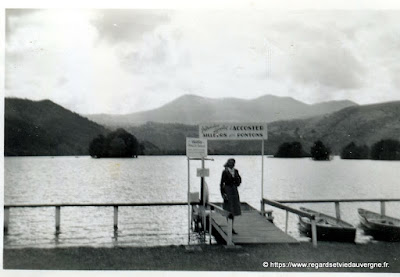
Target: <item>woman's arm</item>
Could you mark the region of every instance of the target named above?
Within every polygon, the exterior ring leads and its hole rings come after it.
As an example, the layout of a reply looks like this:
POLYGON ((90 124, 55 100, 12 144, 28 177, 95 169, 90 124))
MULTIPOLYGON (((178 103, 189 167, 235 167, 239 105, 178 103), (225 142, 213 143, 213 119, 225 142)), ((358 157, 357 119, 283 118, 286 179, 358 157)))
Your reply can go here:
POLYGON ((240 186, 242 179, 241 181, 241 176, 239 174, 238 170, 236 170, 237 175, 236 179, 237 177, 237 181, 235 182, 237 182, 237 186, 240 186))
POLYGON ((220 190, 222 198, 226 200, 227 198, 227 196, 225 192, 225 184, 226 180, 225 171, 222 172, 222 173, 220 185, 220 190))

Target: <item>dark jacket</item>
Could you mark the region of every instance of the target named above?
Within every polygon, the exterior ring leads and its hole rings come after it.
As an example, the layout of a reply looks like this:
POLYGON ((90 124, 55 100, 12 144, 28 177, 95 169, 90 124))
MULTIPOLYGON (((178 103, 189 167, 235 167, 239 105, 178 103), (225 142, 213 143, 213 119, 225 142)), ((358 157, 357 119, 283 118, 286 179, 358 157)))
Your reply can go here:
POLYGON ((228 211, 232 213, 232 215, 236 216, 241 214, 241 207, 239 194, 237 188, 241 183, 241 178, 239 174, 238 170, 235 169, 235 173, 233 177, 230 172, 226 168, 222 173, 221 181, 220 186, 221 194, 224 199, 223 208, 228 211))
POLYGON ((231 173, 227 170, 229 169, 225 169, 222 173, 221 181, 220 186, 221 195, 223 196, 223 194, 227 192, 225 192, 225 187, 228 186, 240 186, 241 182, 241 177, 237 169, 234 169, 235 171, 234 177, 232 177, 231 173))

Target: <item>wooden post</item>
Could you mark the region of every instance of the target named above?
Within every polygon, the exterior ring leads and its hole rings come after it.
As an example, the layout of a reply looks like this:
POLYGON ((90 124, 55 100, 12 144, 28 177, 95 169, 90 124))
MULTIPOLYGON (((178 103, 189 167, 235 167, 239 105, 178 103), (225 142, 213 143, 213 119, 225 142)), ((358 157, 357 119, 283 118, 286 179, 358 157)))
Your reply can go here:
MULTIPOLYGON (((261 167, 261 201, 263 200, 264 194, 264 139, 262 139, 262 145, 261 150, 262 154, 261 156, 262 160, 261 167)), ((264 207, 262 207, 262 212, 264 211, 264 207)))
POLYGON ((285 229, 285 233, 289 232, 288 231, 288 225, 289 211, 286 210, 286 218, 285 229))
POLYGON ((385 216, 386 212, 385 214, 385 201, 380 201, 381 207, 381 215, 384 216, 385 216))
POLYGON ((114 206, 114 230, 117 230, 118 228, 118 206, 114 206))
POLYGON ((189 157, 187 157, 187 161, 188 175, 188 246, 190 243, 190 232, 192 221, 191 215, 190 198, 190 161, 189 157))
POLYGON ((6 207, 4 209, 4 233, 7 234, 8 232, 9 222, 10 208, 6 207))
POLYGON ((336 217, 339 221, 341 219, 340 210, 340 206, 339 202, 335 202, 336 217))
MULTIPOLYGON (((207 230, 206 227, 206 213, 205 196, 205 188, 206 184, 205 183, 205 179, 203 175, 201 178, 201 199, 203 207, 203 222, 202 222, 204 234, 205 234, 207 230)), ((203 172, 204 172, 205 164, 204 156, 201 160, 201 164, 203 172)), ((204 237, 205 239, 205 236, 204 237)))
POLYGON ((232 236, 233 225, 232 220, 231 218, 228 218, 228 227, 227 225, 228 238, 227 245, 233 245, 232 236))
POLYGON ((55 222, 56 232, 59 232, 60 230, 60 213, 61 207, 59 206, 54 207, 56 208, 55 213, 55 222))
POLYGON ((209 234, 210 238, 209 239, 209 243, 211 246, 212 242, 212 211, 210 208, 209 221, 209 234))
POLYGON ((314 247, 317 247, 317 234, 316 223, 315 218, 313 218, 311 219, 312 235, 312 242, 314 247))
POLYGON ((260 204, 261 202, 261 206, 260 210, 262 215, 264 216, 265 214, 265 208, 264 199, 261 199, 260 204))

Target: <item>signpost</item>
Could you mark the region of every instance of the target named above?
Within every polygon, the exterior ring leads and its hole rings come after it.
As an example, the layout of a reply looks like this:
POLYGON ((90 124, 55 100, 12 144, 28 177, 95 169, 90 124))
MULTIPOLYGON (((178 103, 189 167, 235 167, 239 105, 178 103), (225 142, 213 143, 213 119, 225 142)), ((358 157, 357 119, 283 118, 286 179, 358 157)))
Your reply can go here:
POLYGON ((197 171, 197 177, 208 177, 209 175, 209 168, 198 168, 197 171))
POLYGON ((190 244, 190 231, 191 219, 190 214, 191 216, 190 205, 190 159, 202 159, 202 168, 198 170, 197 175, 201 177, 201 197, 204 201, 203 194, 203 190, 204 177, 207 176, 209 175, 209 170, 204 167, 204 160, 207 156, 208 151, 207 144, 207 140, 199 138, 186 138, 186 153, 188 164, 188 241, 190 244), (208 175, 206 171, 208 170, 208 175))
POLYGON ((264 212, 264 204, 263 206, 262 201, 264 194, 264 140, 268 139, 267 123, 207 123, 205 124, 199 124, 199 137, 204 139, 211 140, 262 140, 261 151, 261 159, 262 157, 261 166, 261 211, 264 212))

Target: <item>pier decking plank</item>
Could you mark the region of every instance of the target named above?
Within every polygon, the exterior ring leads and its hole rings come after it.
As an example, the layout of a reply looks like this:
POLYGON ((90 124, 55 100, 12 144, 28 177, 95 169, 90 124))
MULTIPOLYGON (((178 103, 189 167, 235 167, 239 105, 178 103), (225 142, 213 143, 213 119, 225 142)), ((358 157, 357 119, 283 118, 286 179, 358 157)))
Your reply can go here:
MULTIPOLYGON (((238 234, 232 236, 232 240, 234 244, 253 244, 276 243, 298 243, 298 241, 281 230, 272 223, 270 222, 255 209, 246 203, 242 203, 242 215, 234 218, 234 229, 238 234)), ((220 230, 227 234, 227 221, 225 217, 213 211, 212 217, 215 224, 217 224, 220 230)), ((213 232, 218 230, 214 229, 213 232)))

